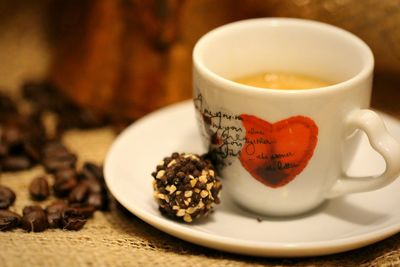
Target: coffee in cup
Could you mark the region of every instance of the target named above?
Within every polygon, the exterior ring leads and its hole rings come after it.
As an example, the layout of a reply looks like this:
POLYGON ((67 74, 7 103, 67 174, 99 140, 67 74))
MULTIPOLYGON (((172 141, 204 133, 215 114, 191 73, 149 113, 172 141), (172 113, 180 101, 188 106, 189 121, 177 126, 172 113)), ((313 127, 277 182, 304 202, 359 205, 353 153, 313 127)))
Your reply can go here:
POLYGON ((331 83, 323 80, 316 77, 294 73, 268 72, 259 73, 237 78, 232 81, 251 86, 268 89, 280 89, 284 90, 301 89, 311 89, 329 86, 331 83))

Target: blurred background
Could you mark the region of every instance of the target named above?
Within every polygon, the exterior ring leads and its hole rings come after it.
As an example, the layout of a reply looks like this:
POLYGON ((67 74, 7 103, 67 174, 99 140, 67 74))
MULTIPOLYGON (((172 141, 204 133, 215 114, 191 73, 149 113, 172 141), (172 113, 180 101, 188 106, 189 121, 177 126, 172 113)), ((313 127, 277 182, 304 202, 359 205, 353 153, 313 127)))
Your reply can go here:
POLYGON ((75 104, 98 115, 131 121, 159 107, 191 97, 191 53, 193 46, 200 36, 219 25, 238 20, 257 17, 291 17, 306 18, 330 23, 351 31, 368 43, 374 52, 376 63, 374 91, 372 103, 373 107, 400 117, 400 1, 396 0, 253 0, 97 0, 35 0, 0 0, 0 90, 16 98, 21 94, 21 88, 28 83, 41 83, 48 80, 56 90, 75 104))

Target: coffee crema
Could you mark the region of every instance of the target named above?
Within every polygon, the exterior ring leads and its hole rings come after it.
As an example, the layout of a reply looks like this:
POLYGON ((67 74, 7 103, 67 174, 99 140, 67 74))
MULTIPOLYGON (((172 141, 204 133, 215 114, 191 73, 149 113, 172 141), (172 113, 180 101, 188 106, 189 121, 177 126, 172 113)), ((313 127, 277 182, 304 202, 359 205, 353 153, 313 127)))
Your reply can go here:
POLYGON ((232 81, 246 85, 267 89, 295 90, 302 89, 311 89, 323 87, 333 84, 318 78, 300 74, 293 73, 273 72, 264 72, 242 77, 241 77, 232 81))

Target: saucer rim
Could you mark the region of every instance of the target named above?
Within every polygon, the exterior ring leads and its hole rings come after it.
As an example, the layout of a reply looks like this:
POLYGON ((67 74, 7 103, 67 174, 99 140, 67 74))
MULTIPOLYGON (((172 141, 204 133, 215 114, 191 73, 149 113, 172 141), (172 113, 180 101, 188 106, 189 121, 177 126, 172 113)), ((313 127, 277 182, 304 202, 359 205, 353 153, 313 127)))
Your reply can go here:
MULTIPOLYGON (((170 220, 159 215, 155 215, 145 209, 142 210, 139 206, 127 202, 125 198, 119 194, 112 181, 113 176, 112 171, 113 155, 115 155, 119 143, 123 141, 127 136, 148 121, 158 117, 162 114, 179 110, 192 108, 192 100, 187 100, 164 107, 149 114, 136 121, 128 127, 115 139, 108 152, 105 160, 104 171, 105 181, 110 191, 118 202, 128 210, 145 222, 162 231, 183 240, 206 247, 232 253, 252 256, 275 257, 303 257, 327 255, 359 248, 380 241, 400 232, 400 221, 396 224, 384 227, 368 233, 364 233, 353 236, 337 239, 321 241, 300 242, 292 243, 282 243, 263 241, 255 241, 219 236, 215 233, 211 234, 196 228, 190 228, 180 223, 170 220)), ((390 120, 400 125, 399 120, 389 115, 378 111, 384 120, 390 120)))

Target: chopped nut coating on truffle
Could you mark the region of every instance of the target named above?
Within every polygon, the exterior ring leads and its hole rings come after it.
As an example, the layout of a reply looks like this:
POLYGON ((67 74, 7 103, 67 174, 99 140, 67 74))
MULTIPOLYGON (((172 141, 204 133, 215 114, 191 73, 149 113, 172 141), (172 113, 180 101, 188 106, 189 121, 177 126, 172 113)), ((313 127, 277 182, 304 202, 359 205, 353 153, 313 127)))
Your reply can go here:
POLYGON ((190 153, 182 153, 180 154, 175 152, 169 157, 164 158, 156 167, 156 171, 152 173, 153 181, 154 197, 158 204, 161 212, 166 216, 189 223, 200 217, 208 214, 212 208, 214 203, 219 204, 220 202, 219 196, 222 186, 221 182, 217 179, 215 169, 209 160, 205 159, 198 155, 190 153))

